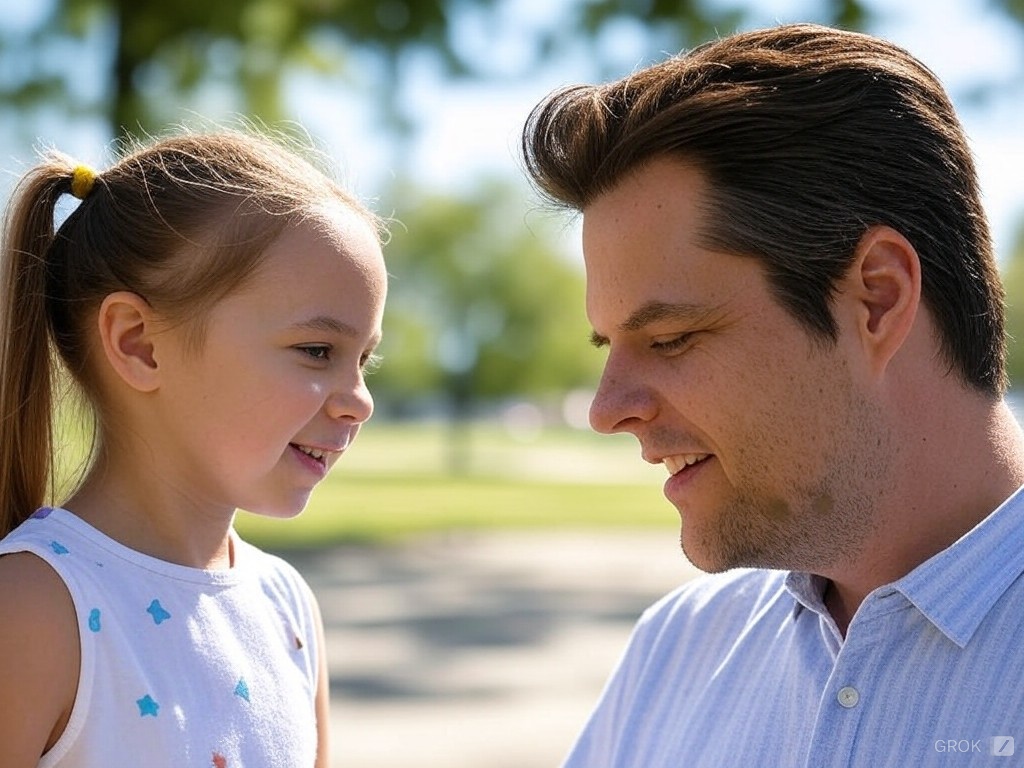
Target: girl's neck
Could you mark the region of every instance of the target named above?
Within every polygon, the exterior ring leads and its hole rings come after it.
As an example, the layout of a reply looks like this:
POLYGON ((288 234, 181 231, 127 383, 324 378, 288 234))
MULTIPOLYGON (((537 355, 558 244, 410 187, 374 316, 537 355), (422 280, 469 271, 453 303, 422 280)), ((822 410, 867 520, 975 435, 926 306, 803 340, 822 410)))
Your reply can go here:
POLYGON ((161 497, 159 488, 152 485, 142 488, 110 482, 115 473, 99 472, 94 470, 78 490, 64 505, 71 512, 119 543, 141 553, 170 563, 207 570, 228 569, 235 563, 231 532, 234 510, 203 510, 185 500, 165 494, 161 497))

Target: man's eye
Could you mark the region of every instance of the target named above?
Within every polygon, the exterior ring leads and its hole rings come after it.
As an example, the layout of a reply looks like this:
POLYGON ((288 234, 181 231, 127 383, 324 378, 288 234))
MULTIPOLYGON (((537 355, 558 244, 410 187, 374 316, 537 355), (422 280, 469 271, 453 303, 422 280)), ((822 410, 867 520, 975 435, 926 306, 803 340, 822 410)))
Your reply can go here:
POLYGON ((653 341, 650 346, 653 349, 660 352, 672 352, 680 350, 686 346, 691 339, 692 334, 687 333, 662 341, 653 341))
POLYGON ((329 360, 331 348, 327 345, 305 345, 296 348, 315 360, 324 361, 329 360))

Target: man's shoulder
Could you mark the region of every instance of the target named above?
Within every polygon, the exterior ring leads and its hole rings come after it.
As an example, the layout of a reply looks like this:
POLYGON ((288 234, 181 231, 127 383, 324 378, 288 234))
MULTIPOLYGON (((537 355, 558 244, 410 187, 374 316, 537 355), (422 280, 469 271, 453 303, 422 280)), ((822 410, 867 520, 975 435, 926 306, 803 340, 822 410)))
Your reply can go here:
POLYGON ((784 590, 788 571, 748 568, 738 568, 715 574, 703 574, 679 586, 652 606, 650 611, 663 610, 670 607, 691 612, 698 612, 760 603, 784 590))
POLYGON ((640 620, 640 624, 649 628, 671 626, 678 630, 684 625, 687 631, 692 631, 712 621, 717 628, 729 627, 739 629, 774 611, 792 611, 796 604, 785 587, 788 572, 762 569, 735 569, 718 574, 702 575, 680 586, 647 609, 640 620))
POLYGON ((645 696, 661 691, 667 674, 673 675, 673 688, 689 691, 703 690, 708 683, 708 676, 728 662, 731 670, 742 670, 764 658, 765 649, 776 643, 786 627, 792 625, 797 602, 786 588, 786 572, 765 570, 732 570, 725 573, 698 577, 671 592, 645 611, 636 626, 623 666, 625 676, 633 680, 633 685, 646 691, 645 696))

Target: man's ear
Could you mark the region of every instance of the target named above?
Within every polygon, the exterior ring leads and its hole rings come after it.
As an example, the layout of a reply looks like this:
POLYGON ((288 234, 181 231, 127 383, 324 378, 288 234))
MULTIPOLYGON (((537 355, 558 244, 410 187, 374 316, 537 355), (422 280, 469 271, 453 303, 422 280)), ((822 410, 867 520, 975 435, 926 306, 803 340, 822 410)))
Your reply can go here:
POLYGON ((99 334, 106 359, 121 380, 130 387, 141 392, 152 392, 159 386, 159 367, 154 356, 153 337, 155 330, 155 320, 151 306, 140 295, 127 291, 120 291, 109 294, 101 303, 97 319, 99 334))
POLYGON ((902 234, 889 226, 879 225, 868 229, 857 244, 853 262, 843 282, 843 296, 849 300, 861 344, 871 363, 873 371, 881 372, 904 343, 914 325, 921 299, 921 265, 916 249, 902 234))

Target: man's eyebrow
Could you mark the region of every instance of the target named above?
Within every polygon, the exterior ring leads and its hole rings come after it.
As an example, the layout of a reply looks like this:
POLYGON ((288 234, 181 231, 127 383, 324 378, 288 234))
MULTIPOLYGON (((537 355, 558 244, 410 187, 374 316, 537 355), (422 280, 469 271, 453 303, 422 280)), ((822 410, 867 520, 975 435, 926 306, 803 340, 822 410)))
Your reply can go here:
MULTIPOLYGON (((717 308, 691 303, 674 303, 658 301, 648 301, 635 310, 618 326, 618 330, 625 333, 639 331, 651 324, 668 320, 682 321, 688 323, 696 323, 704 319, 717 308)), ((597 347, 603 347, 608 345, 609 339, 595 331, 591 333, 591 343, 597 347)))

